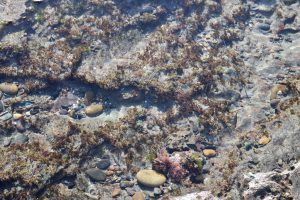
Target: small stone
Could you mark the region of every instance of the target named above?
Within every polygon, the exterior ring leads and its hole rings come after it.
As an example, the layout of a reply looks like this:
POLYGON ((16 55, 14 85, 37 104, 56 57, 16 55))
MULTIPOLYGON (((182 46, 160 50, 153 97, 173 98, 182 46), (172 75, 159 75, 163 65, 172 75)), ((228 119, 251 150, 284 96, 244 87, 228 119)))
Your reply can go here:
POLYGON ((266 136, 262 136, 259 140, 258 142, 260 145, 264 145, 268 144, 271 140, 270 138, 266 136))
POLYGON ((144 192, 137 192, 133 195, 132 200, 144 200, 145 198, 144 194, 142 193, 144 192))
POLYGON ((157 172, 153 170, 148 169, 144 169, 139 171, 136 176, 138 182, 143 185, 145 186, 152 187, 157 187, 161 185, 166 182, 166 177, 164 175, 157 172))
POLYGON ((120 187, 123 189, 127 187, 131 187, 135 184, 133 182, 129 181, 121 181, 120 183, 120 187))
POLYGON ((96 168, 103 169, 107 169, 111 164, 111 163, 109 159, 104 159, 102 160, 98 162, 97 162, 96 166, 98 167, 96 168))
POLYGON ((117 197, 119 194, 120 196, 121 190, 118 186, 117 188, 115 188, 112 192, 112 197, 117 197))
POLYGON ((215 150, 211 149, 204 149, 203 151, 203 155, 207 157, 213 157, 217 154, 215 150))
POLYGON ((106 179, 106 174, 101 170, 97 168, 91 168, 93 169, 88 169, 86 172, 86 173, 92 180, 97 181, 105 181, 106 179))
POLYGON ((91 105, 87 107, 86 107, 85 111, 86 115, 90 117, 94 117, 100 114, 103 110, 103 106, 100 104, 94 104, 96 105, 91 105))
POLYGON ((14 120, 18 120, 24 117, 23 116, 23 115, 19 113, 15 113, 14 112, 13 117, 14 120))
POLYGON ((127 188, 125 189, 127 193, 129 196, 133 196, 135 193, 135 189, 133 188, 127 188))
POLYGON ((0 83, 0 90, 5 93, 8 94, 13 95, 17 93, 18 91, 18 86, 15 84, 2 83, 1 85, 0 83))

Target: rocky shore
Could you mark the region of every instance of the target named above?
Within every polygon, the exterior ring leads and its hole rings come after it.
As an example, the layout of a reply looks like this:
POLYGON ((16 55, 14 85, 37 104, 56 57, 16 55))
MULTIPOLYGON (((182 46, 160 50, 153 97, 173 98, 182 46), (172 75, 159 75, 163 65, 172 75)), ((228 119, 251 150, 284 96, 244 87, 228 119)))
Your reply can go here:
POLYGON ((296 0, 198 0, 172 1, 124 0, 0 0, 0 199, 26 200, 35 199, 52 200, 65 199, 138 200, 163 199, 186 200, 277 199, 296 200, 300 198, 300 2, 296 0))

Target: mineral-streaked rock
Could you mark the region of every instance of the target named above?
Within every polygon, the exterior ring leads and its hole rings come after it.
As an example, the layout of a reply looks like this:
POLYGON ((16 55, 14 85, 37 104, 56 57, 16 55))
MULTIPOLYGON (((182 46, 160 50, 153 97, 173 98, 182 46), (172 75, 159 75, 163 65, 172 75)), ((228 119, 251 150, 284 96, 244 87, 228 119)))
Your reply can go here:
POLYGON ((90 117, 93 117, 99 115, 103 110, 103 106, 100 104, 96 104, 94 105, 88 106, 85 110, 86 115, 90 117))
POLYGON ((0 90, 5 93, 7 94, 11 94, 12 95, 17 93, 18 91, 18 86, 16 84, 2 83, 0 85, 0 90))
POLYGON ((157 187, 161 185, 166 181, 166 177, 164 175, 157 172, 153 170, 147 169, 143 169, 145 170, 141 170, 137 173, 136 177, 139 183, 141 183, 143 185, 150 187, 157 187))

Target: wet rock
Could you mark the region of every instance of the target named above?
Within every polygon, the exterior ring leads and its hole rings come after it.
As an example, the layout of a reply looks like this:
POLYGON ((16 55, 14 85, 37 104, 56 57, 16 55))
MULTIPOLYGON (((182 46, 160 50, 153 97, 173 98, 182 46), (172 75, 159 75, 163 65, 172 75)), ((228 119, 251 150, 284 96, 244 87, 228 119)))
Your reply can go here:
POLYGON ((86 172, 86 173, 92 180, 97 181, 104 181, 106 180, 106 176, 104 172, 102 170, 95 168, 91 168, 93 169, 88 169, 86 172))
POLYGON ((262 23, 257 25, 257 29, 258 29, 263 32, 268 32, 270 29, 270 25, 265 23, 262 23))
POLYGON ((166 177, 164 175, 157 172, 153 170, 144 169, 139 171, 136 176, 138 182, 143 185, 145 186, 152 187, 157 187, 161 185, 166 182, 166 177))
POLYGON ((287 93, 288 89, 286 85, 280 84, 276 84, 271 90, 270 100, 273 100, 277 98, 277 94, 280 93, 287 93))
POLYGON ((120 187, 123 189, 129 187, 131 187, 135 184, 133 182, 129 181, 121 181, 120 183, 120 187))
POLYGON ((85 105, 90 105, 92 102, 95 96, 94 92, 92 91, 88 91, 85 93, 84 100, 85 105))
POLYGON ((103 108, 102 104, 97 104, 89 106, 88 106, 85 110, 86 115, 90 117, 94 117, 102 113, 103 109, 103 108))
POLYGON ((203 151, 203 155, 207 157, 214 157, 217 153, 215 150, 211 149, 204 149, 203 151))
POLYGON ((0 85, 0 90, 4 93, 8 94, 13 95, 18 93, 18 86, 16 84, 2 83, 0 85))
POLYGON ((159 196, 162 192, 161 189, 156 187, 157 188, 154 188, 153 192, 155 196, 159 196))
POLYGON ((96 163, 97 168, 102 169, 107 169, 111 164, 110 160, 108 159, 104 159, 96 163))
POLYGON ((300 164, 299 162, 296 166, 295 170, 293 171, 291 175, 292 187, 292 192, 294 199, 300 199, 300 164))
POLYGON ((26 143, 29 139, 30 138, 26 135, 19 133, 18 133, 13 139, 12 143, 15 144, 22 144, 26 143))
POLYGON ((112 197, 116 197, 120 195, 121 191, 122 190, 118 187, 116 188, 112 191, 112 197))
POLYGON ((5 121, 9 120, 14 116, 10 113, 8 112, 4 112, 0 114, 0 121, 5 121))
POLYGON ((129 196, 133 196, 135 193, 135 189, 133 188, 127 188, 125 189, 127 193, 129 196))
POLYGON ((15 122, 15 126, 18 131, 20 132, 24 132, 26 130, 24 124, 22 120, 19 120, 15 122))
POLYGON ((144 200, 145 198, 145 196, 143 192, 137 192, 133 195, 132 200, 144 200))
POLYGON ((23 116, 23 115, 19 113, 15 113, 14 112, 13 117, 14 120, 18 120, 24 117, 23 116))
POLYGON ((263 136, 259 139, 258 144, 263 145, 264 145, 268 144, 271 140, 272 139, 266 136, 263 136))

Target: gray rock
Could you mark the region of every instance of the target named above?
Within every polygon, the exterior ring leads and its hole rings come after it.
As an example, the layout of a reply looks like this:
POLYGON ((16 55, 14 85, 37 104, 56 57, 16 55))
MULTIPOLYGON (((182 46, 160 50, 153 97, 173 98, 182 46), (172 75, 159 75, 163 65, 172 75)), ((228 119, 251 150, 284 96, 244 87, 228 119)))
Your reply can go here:
POLYGON ((106 176, 104 172, 101 170, 97 168, 90 168, 92 169, 88 169, 86 172, 86 173, 92 180, 97 181, 104 181, 106 180, 106 176))
POLYGON ((30 138, 26 135, 19 133, 18 133, 13 139, 12 143, 15 144, 22 144, 26 143, 29 139, 30 138))
POLYGON ((96 163, 97 168, 102 169, 107 169, 111 164, 111 163, 109 159, 102 159, 102 160, 96 163))

